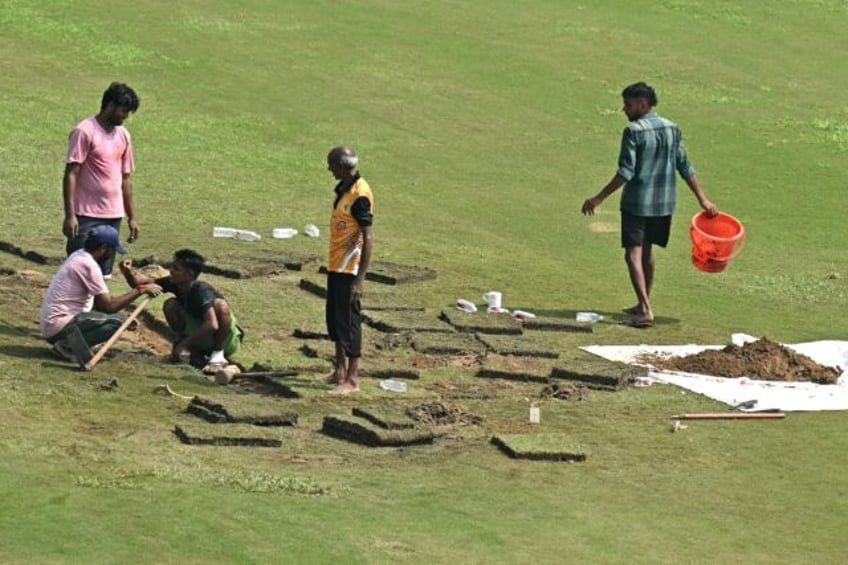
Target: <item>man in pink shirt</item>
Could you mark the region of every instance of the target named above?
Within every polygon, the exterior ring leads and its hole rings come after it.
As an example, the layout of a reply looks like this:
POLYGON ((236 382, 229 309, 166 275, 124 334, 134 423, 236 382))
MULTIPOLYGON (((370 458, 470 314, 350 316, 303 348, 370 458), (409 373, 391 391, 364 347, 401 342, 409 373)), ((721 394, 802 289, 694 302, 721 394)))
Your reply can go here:
MULTIPOLYGON (((130 231, 128 241, 133 242, 138 236, 138 221, 133 202, 131 175, 134 170, 133 148, 128 130, 122 126, 124 120, 139 108, 139 100, 134 90, 125 84, 114 82, 104 92, 99 113, 80 122, 70 135, 63 184, 65 217, 63 225, 63 232, 67 239, 66 251, 69 255, 84 246, 87 232, 97 225, 109 225, 119 231, 122 220, 126 214, 130 231)), ((109 254, 99 261, 105 278, 110 278, 115 254, 109 254)))
POLYGON ((124 295, 113 297, 107 287, 99 263, 105 256, 127 252, 120 243, 117 229, 107 225, 99 225, 87 232, 84 248, 73 252, 64 263, 52 280, 40 311, 40 328, 42 336, 54 346, 54 350, 68 360, 79 362, 81 356, 75 338, 81 336, 88 348, 107 341, 123 323, 124 317, 117 313, 144 294, 155 296, 161 294, 162 288, 155 284, 139 286, 124 295))

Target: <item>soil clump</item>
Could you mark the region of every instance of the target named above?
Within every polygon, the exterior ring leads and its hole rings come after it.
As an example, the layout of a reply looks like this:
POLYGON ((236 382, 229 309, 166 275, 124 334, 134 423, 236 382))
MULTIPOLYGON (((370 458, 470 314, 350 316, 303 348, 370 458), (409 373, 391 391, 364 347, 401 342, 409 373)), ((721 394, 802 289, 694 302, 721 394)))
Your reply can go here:
POLYGON ((641 356, 638 361, 648 363, 660 369, 673 370, 732 378, 746 377, 756 380, 786 381, 791 382, 809 381, 820 384, 835 384, 841 373, 837 368, 821 365, 805 355, 796 352, 778 343, 763 338, 740 346, 731 344, 720 350, 707 350, 693 355, 682 357, 662 357, 654 355, 641 356))

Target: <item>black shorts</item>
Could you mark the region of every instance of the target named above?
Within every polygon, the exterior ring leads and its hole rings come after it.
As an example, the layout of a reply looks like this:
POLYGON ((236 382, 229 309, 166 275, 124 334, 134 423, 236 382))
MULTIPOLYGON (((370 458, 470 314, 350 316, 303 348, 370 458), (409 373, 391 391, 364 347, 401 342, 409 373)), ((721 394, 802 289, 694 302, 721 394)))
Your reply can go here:
POLYGON ((361 357, 361 345, 362 341, 361 324, 361 305, 359 299, 352 300, 352 286, 355 280, 355 276, 350 274, 336 273, 330 272, 327 279, 326 322, 329 335, 331 340, 340 344, 348 358, 356 358, 361 357))
POLYGON ((669 240, 671 220, 671 215, 655 217, 637 216, 621 211, 621 242, 623 248, 627 248, 651 245, 656 245, 665 248, 669 240))

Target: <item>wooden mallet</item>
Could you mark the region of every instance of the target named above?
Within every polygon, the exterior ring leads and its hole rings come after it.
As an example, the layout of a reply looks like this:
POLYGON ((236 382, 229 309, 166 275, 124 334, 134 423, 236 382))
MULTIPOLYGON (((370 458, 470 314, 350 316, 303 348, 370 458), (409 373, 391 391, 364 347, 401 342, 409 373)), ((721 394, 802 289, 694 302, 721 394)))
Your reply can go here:
POLYGON ((94 356, 83 365, 84 370, 89 371, 102 359, 105 354, 129 326, 140 314, 153 298, 147 296, 135 309, 115 332, 100 348, 94 355, 94 356))

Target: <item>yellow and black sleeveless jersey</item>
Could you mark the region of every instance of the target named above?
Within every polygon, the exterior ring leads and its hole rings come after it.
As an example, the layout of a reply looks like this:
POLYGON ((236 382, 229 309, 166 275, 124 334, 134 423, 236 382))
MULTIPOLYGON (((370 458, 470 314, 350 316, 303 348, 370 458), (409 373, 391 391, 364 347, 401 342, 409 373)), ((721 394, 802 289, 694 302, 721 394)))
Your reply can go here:
POLYGON ((357 176, 349 189, 345 190, 341 182, 336 189, 337 197, 330 218, 329 271, 356 275, 358 271, 363 242, 363 238, 359 222, 354 215, 354 205, 358 199, 364 198, 369 202, 370 212, 373 212, 374 198, 369 185, 365 180, 357 176))

